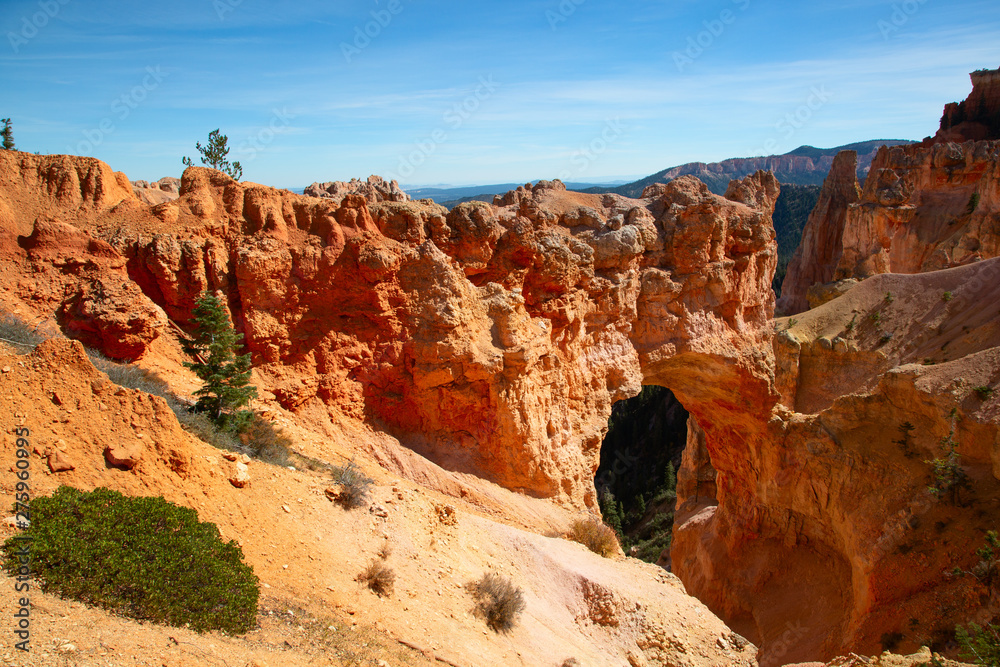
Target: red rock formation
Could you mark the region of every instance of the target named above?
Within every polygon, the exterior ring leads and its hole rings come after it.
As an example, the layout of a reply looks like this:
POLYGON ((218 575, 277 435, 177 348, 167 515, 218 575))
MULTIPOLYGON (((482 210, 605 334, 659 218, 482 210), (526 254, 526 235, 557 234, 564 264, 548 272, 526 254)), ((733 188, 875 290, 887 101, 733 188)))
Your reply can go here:
POLYGON ((34 220, 40 217, 60 215, 67 219, 89 219, 101 214, 116 206, 127 208, 130 203, 140 206, 132 191, 132 187, 124 173, 112 171, 104 162, 91 158, 81 158, 62 155, 40 156, 14 151, 0 151, 0 223, 5 231, 15 230, 22 234, 30 233, 34 220))
POLYGON ((967 99, 959 103, 951 103, 946 105, 939 130, 931 141, 935 143, 975 141, 994 139, 1000 139, 1000 70, 980 70, 970 74, 973 90, 967 99))
POLYGON ((917 145, 884 149, 876 159, 859 203, 849 208, 843 236, 843 249, 833 279, 861 278, 880 273, 915 273, 957 266, 1000 255, 1000 237, 997 233, 996 222, 1000 209, 1000 141, 986 141, 961 144, 937 144, 928 148, 917 145))
POLYGON ((386 201, 399 202, 409 201, 409 196, 401 189, 396 181, 388 182, 378 176, 373 175, 365 182, 353 178, 350 182, 329 182, 321 183, 315 182, 305 188, 304 194, 313 197, 332 199, 338 203, 349 194, 361 195, 371 203, 386 201))
POLYGON ((833 297, 844 290, 825 285, 833 281, 864 278, 880 273, 913 273, 950 267, 999 255, 996 219, 1000 212, 1000 185, 997 172, 1000 131, 1000 70, 984 70, 972 73, 973 91, 964 102, 947 105, 938 135, 919 144, 881 148, 872 163, 860 199, 845 164, 830 174, 783 284, 778 311, 792 315, 824 301, 823 291, 833 297), (818 291, 811 305, 807 296, 811 287, 818 291))
POLYGON ((812 215, 783 286, 783 296, 778 308, 789 314, 806 309, 809 288, 831 281, 863 278, 882 273, 915 273, 957 266, 1000 255, 1000 237, 997 226, 1000 209, 1000 141, 898 146, 879 150, 859 201, 853 204, 851 177, 830 177, 823 192, 840 192, 836 197, 822 197, 812 215))
POLYGON ((142 180, 133 181, 132 184, 135 195, 144 203, 151 206, 158 205, 175 199, 179 196, 180 179, 173 177, 164 177, 158 181, 150 182, 142 180))
MULTIPOLYGON (((939 503, 926 504, 927 466, 948 426, 950 408, 959 406, 961 453, 981 499, 996 496, 997 400, 977 402, 970 387, 989 383, 1000 368, 993 345, 1000 316, 997 290, 997 259, 943 272, 944 278, 876 276, 840 299, 802 315, 800 327, 774 341, 772 277, 777 254, 770 219, 779 186, 764 172, 732 184, 723 198, 689 176, 648 189, 643 200, 568 192, 557 180, 517 189, 492 204, 468 203, 449 211, 428 202, 370 202, 355 194, 336 202, 235 181, 216 171, 189 168, 178 199, 148 209, 132 199, 101 208, 67 200, 78 229, 55 242, 44 224, 23 248, 11 229, 32 228, 15 207, 5 209, 11 276, 30 276, 28 261, 49 262, 62 244, 126 265, 131 281, 181 325, 188 321, 194 297, 205 288, 222 290, 268 390, 288 409, 353 416, 397 435, 405 444, 450 468, 471 472, 513 489, 580 507, 595 507, 593 480, 612 402, 637 394, 643 383, 668 386, 692 415, 698 447, 679 476, 688 501, 676 524, 673 564, 689 589, 748 637, 763 641, 765 665, 877 647, 879 637, 913 618, 929 626, 942 603, 950 606, 950 623, 966 608, 969 584, 940 577, 947 560, 966 565, 982 526, 939 503), (895 425, 905 419, 919 426, 918 458, 910 461, 893 442, 895 425), (938 521, 956 521, 953 552, 927 553, 938 521), (939 353, 943 344, 956 355, 949 365, 918 367, 911 362, 939 353), (896 334, 886 342, 868 314, 877 309, 896 334), (897 316, 885 311, 885 291, 896 293, 897 316), (86 230, 111 244, 91 247, 86 230)), ((995 210, 995 162, 980 144, 966 144, 962 161, 948 162, 949 145, 934 148, 929 162, 910 148, 885 152, 880 173, 865 186, 874 206, 891 209, 894 192, 913 194, 907 183, 930 183, 920 205, 951 209, 955 188, 977 183, 988 211, 995 210)), ((6 175, 0 201, 28 201, 31 191, 20 172, 6 175)), ((35 174, 46 158, 31 158, 9 167, 35 174)), ((53 299, 36 306, 56 313, 64 302, 53 299)), ((982 217, 982 247, 991 217, 982 217)))
POLYGON ((843 247, 842 239, 849 207, 860 199, 861 193, 857 178, 857 153, 853 151, 843 151, 837 155, 825 181, 816 205, 811 213, 804 229, 801 242, 789 264, 776 309, 781 313, 793 314, 807 310, 809 306, 806 296, 808 288, 814 284, 830 282, 833 278, 834 269, 839 262, 843 247))
POLYGON ((222 289, 267 387, 289 408, 319 403, 336 412, 380 423, 433 460, 533 494, 595 508, 593 477, 612 402, 636 394, 642 383, 676 378, 675 385, 707 420, 711 413, 769 393, 770 356, 766 343, 774 297, 767 286, 776 259, 770 217, 779 190, 773 177, 761 173, 733 186, 728 199, 711 194, 699 181, 682 177, 647 200, 570 193, 557 181, 512 194, 510 203, 497 207, 472 202, 449 212, 433 203, 369 202, 355 194, 338 201, 308 197, 231 179, 211 169, 188 168, 177 200, 153 207, 145 220, 124 219, 113 209, 86 225, 106 230, 136 283, 180 325, 188 322, 195 297, 204 289, 222 289), (703 371, 714 373, 726 388, 708 389, 698 369, 681 370, 680 358, 697 360, 703 371))
POLYGON ((149 300, 129 277, 125 269, 126 261, 108 243, 91 237, 77 228, 63 222, 38 220, 30 236, 17 237, 4 235, 0 245, 0 253, 6 270, 2 280, 19 304, 28 304, 35 313, 54 315, 68 334, 116 359, 133 359, 141 356, 151 342, 159 336, 167 321, 163 311, 149 300))

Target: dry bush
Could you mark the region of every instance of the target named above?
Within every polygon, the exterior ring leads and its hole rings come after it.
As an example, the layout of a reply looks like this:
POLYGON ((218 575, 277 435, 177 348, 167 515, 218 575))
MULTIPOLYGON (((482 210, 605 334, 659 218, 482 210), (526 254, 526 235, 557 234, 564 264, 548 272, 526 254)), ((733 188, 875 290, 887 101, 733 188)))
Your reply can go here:
POLYGON ((18 354, 26 354, 31 352, 35 346, 45 340, 47 336, 38 331, 38 327, 32 327, 14 314, 2 314, 0 318, 0 339, 15 346, 18 354))
POLYGON ((357 508, 366 504, 368 500, 370 487, 374 480, 365 475, 355 463, 353 460, 346 466, 333 469, 334 480, 343 488, 336 498, 347 509, 357 508))
POLYGON ((570 529, 569 538, 585 546, 590 550, 604 557, 609 557, 617 553, 619 548, 617 537, 613 529, 602 522, 592 518, 574 522, 570 529))
POLYGON ((489 626, 496 632, 507 632, 513 627, 519 614, 524 610, 525 606, 522 590, 505 577, 492 573, 486 573, 479 580, 469 584, 468 588, 477 601, 476 612, 485 618, 489 626))
POLYGON ((364 570, 358 575, 357 580, 362 583, 366 584, 371 590, 381 597, 388 597, 392 592, 396 576, 393 570, 381 560, 376 559, 364 570))
POLYGON ((256 459, 282 467, 286 467, 291 464, 291 450, 294 442, 279 428, 274 424, 255 414, 251 419, 250 424, 245 434, 246 444, 250 456, 256 459))

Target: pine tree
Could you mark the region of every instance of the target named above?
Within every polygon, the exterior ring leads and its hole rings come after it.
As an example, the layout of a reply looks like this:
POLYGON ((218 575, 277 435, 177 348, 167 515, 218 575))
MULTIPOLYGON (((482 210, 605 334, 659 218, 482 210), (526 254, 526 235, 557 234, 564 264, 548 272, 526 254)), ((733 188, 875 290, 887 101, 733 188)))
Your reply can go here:
POLYGON ((961 461, 956 440, 956 425, 959 418, 957 408, 953 408, 949 416, 951 423, 949 434, 941 440, 941 447, 945 455, 930 461, 925 461, 932 466, 932 484, 928 487, 929 491, 939 497, 948 497, 953 505, 960 505, 960 490, 971 488, 971 482, 961 465, 961 461))
POLYGON ((221 300, 206 290, 197 300, 193 320, 197 324, 193 337, 183 342, 184 352, 198 356, 202 359, 196 362, 185 362, 185 366, 192 369, 205 384, 193 394, 199 397, 194 410, 207 413, 219 429, 239 432, 247 428, 254 414, 248 410, 242 410, 257 393, 257 388, 250 384, 251 370, 250 354, 236 355, 243 336, 233 330, 221 300))
POLYGON ((5 118, 0 120, 3 124, 3 128, 0 132, 0 138, 2 138, 2 148, 6 150, 15 150, 15 144, 12 132, 12 122, 10 118, 5 118))
MULTIPOLYGON (((230 150, 227 145, 228 137, 220 134, 220 130, 216 129, 209 134, 208 145, 203 147, 200 142, 196 142, 196 148, 202 155, 201 160, 203 164, 228 174, 235 180, 240 180, 242 173, 242 168, 239 160, 230 164, 226 157, 230 150)), ((186 166, 193 166, 193 161, 188 157, 184 157, 181 162, 186 166)))
POLYGON ((604 522, 615 531, 621 541, 623 537, 623 509, 620 502, 616 501, 615 497, 609 489, 605 489, 599 500, 599 504, 604 522))
POLYGON ((665 476, 664 487, 671 496, 676 497, 676 491, 677 481, 676 472, 672 461, 668 461, 665 472, 665 476))

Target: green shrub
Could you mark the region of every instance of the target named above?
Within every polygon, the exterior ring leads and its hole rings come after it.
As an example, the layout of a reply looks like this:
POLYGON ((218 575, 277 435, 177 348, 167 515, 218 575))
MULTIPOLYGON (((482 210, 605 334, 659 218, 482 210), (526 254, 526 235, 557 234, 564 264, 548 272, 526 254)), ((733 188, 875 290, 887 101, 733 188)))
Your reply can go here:
POLYGON ((623 534, 624 513, 622 503, 616 500, 613 494, 609 489, 605 488, 599 499, 599 503, 603 519, 615 532, 620 538, 623 534))
MULTIPOLYGON (((31 538, 32 569, 46 590, 134 618, 178 626, 189 624, 196 631, 220 630, 231 633, 244 633, 255 625, 259 592, 258 579, 250 567, 242 562, 243 553, 235 541, 223 542, 215 524, 198 521, 196 511, 169 503, 161 497, 128 497, 102 487, 86 493, 63 485, 50 497, 38 497, 32 502, 31 523, 24 536, 31 538)), ((18 538, 11 538, 3 545, 5 570, 12 573, 17 567, 18 538)))
POLYGON ((664 502, 669 499, 672 500, 676 499, 676 486, 677 484, 676 471, 672 461, 668 461, 665 470, 664 482, 658 490, 653 498, 652 502, 657 505, 664 502))
POLYGON ((892 293, 888 291, 887 290, 885 297, 885 302, 890 304, 894 301, 894 297, 892 293))
POLYGON ((952 300, 953 298, 953 294, 951 291, 947 291, 942 294, 942 299, 944 302, 948 302, 952 300))
POLYGON ((983 385, 984 386, 978 386, 973 388, 973 391, 978 395, 979 399, 985 401, 992 397, 994 391, 991 387, 983 385))
POLYGON ((32 351, 36 345, 45 340, 45 336, 41 335, 36 328, 32 327, 15 315, 11 314, 0 315, 0 339, 15 346, 21 354, 26 354, 32 351))
POLYGON ((980 202, 980 197, 979 193, 973 193, 970 197, 967 206, 966 213, 969 215, 973 214, 977 209, 980 202))
POLYGON ((569 538, 583 545, 593 552, 606 558, 618 552, 618 541, 614 530, 602 522, 595 519, 587 519, 574 522, 570 528, 569 538))
POLYGON ((956 627, 955 634, 961 649, 960 654, 963 659, 974 660, 976 665, 987 665, 993 667, 1000 664, 1000 628, 991 624, 981 627, 974 623, 970 623, 968 629, 961 626, 956 627))
POLYGON ((476 611, 486 619, 488 625, 496 632, 506 632, 513 628, 518 616, 525 608, 522 589, 514 586, 511 581, 499 575, 492 573, 486 573, 477 581, 469 584, 468 588, 477 601, 476 611))
POLYGON ((381 560, 375 559, 357 577, 358 581, 368 586, 368 588, 381 597, 391 596, 396 576, 393 570, 381 560))
POLYGON ((856 323, 857 317, 856 313, 852 318, 845 326, 846 331, 851 332, 854 328, 856 323))
POLYGON ((953 409, 950 416, 951 424, 949 434, 941 439, 940 446, 944 452, 944 456, 925 462, 931 465, 932 483, 928 488, 930 492, 939 497, 948 498, 953 505, 959 505, 961 489, 971 489, 971 481, 961 465, 961 461, 956 440, 956 423, 959 419, 957 410, 953 409))
POLYGON ((336 499, 347 509, 359 508, 367 503, 371 484, 375 481, 363 473, 353 460, 345 466, 333 469, 334 479, 341 487, 341 492, 336 499))
MULTIPOLYGON (((655 530, 650 538, 645 540, 639 540, 629 552, 629 554, 645 562, 654 563, 658 561, 664 550, 669 549, 671 545, 672 537, 669 527, 665 530, 655 530)), ((669 515, 660 515, 670 518, 672 524, 672 517, 669 515)))

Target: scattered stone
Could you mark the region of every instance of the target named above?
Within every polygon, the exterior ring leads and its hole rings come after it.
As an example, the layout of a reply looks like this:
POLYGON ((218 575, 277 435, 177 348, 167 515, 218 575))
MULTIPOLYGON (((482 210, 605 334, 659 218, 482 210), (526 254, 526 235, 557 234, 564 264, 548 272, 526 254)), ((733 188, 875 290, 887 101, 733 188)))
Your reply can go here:
POLYGON ((58 449, 54 449, 48 456, 47 464, 52 473, 66 472, 74 470, 76 466, 66 453, 58 449))
POLYGON ((450 505, 436 505, 435 510, 441 523, 452 526, 457 525, 457 513, 455 507, 449 504, 450 505))
POLYGON ((133 469, 139 462, 142 456, 142 445, 138 443, 132 443, 128 444, 119 444, 107 446, 104 451, 105 460, 109 465, 127 470, 133 469))
POLYGON ((291 513, 291 510, 289 506, 287 505, 283 505, 282 508, 286 513, 291 513))
POLYGON ((235 452, 227 451, 228 452, 223 452, 222 457, 229 461, 237 461, 239 455, 235 452))
POLYGON ((229 481, 235 488, 244 488, 250 484, 250 478, 247 465, 241 462, 235 464, 235 472, 230 476, 229 481))
POLYGON ((383 507, 374 503, 370 508, 370 512, 377 517, 384 518, 388 518, 388 511, 383 507))

